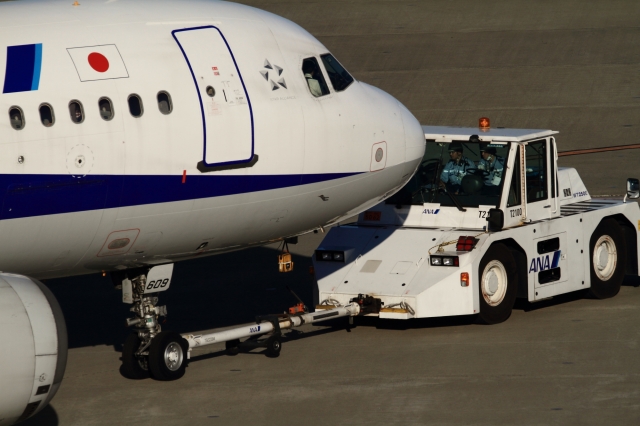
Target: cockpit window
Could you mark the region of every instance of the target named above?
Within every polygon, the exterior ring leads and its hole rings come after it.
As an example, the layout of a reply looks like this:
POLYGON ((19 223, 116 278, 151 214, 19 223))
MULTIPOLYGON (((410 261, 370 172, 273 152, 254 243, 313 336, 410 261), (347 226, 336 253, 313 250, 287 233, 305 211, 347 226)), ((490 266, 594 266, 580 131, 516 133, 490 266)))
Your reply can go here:
POLYGON ((320 55, 322 60, 329 77, 334 90, 338 91, 342 91, 346 89, 354 80, 353 78, 331 54, 320 55))
POLYGON ((326 84, 317 60, 314 56, 303 60, 302 70, 310 91, 314 97, 320 97, 329 94, 330 92, 326 84))
POLYGON ((424 157, 414 177, 396 194, 387 200, 386 204, 407 205, 421 205, 425 203, 438 203, 442 206, 456 206, 451 196, 458 200, 462 207, 499 206, 501 192, 509 151, 509 144, 504 144, 461 141, 455 141, 451 143, 439 143, 428 141, 424 157))

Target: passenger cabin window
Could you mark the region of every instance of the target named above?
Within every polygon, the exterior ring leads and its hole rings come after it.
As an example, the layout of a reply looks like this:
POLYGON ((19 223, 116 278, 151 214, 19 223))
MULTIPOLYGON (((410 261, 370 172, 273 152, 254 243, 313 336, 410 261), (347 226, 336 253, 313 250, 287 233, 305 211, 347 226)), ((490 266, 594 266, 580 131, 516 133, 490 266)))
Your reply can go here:
POLYGON ((84 113, 82 105, 79 101, 75 100, 69 103, 69 109, 70 115, 72 122, 73 122, 77 124, 82 123, 84 120, 84 113))
POLYGON ((314 97, 320 97, 329 94, 330 92, 325 82, 324 77, 321 71, 317 59, 314 57, 303 59, 302 70, 310 91, 314 97))
POLYGON ((323 55, 320 55, 334 90, 338 91, 342 91, 346 89, 354 80, 353 78, 331 54, 327 54, 323 55))
POLYGON ((45 127, 52 127, 55 121, 54 117, 53 108, 48 104, 43 104, 39 107, 39 111, 41 122, 45 127))
POLYGON ((106 121, 110 121, 114 116, 114 112, 113 105, 110 99, 105 97, 99 99, 99 110, 101 118, 106 121))
POLYGON ((499 207, 510 148, 509 143, 488 143, 464 141, 454 141, 450 143, 427 141, 425 153, 418 169, 413 178, 396 194, 387 200, 386 204, 405 205, 421 205, 425 203, 437 203, 443 206, 456 206, 456 202, 462 207, 494 206, 499 207))
POLYGON ((215 89, 211 86, 207 86, 206 91, 206 92, 208 96, 213 98, 215 95, 215 89))
POLYGON ((528 203, 544 200, 548 198, 547 160, 547 148, 546 139, 541 141, 530 143, 526 146, 526 177, 527 199, 528 203))
POLYGON ((166 92, 164 91, 160 91, 157 96, 158 106, 159 109, 162 114, 167 115, 171 113, 172 111, 172 103, 170 95, 166 92))
POLYGON ((137 95, 133 94, 129 96, 128 101, 129 108, 130 112, 133 117, 138 118, 142 116, 143 114, 143 106, 141 98, 137 95))
POLYGON ((25 125, 25 121, 23 112, 20 107, 14 106, 9 109, 9 116, 11 125, 15 130, 19 130, 23 129, 25 125))

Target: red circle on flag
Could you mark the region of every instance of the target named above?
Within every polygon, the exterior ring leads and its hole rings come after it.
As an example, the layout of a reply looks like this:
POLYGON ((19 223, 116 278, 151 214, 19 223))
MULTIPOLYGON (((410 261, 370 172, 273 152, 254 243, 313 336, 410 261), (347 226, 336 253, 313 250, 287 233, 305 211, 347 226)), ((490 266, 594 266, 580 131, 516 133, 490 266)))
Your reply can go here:
POLYGON ((109 62, 107 58, 103 55, 96 52, 94 52, 88 55, 88 61, 91 67, 96 71, 101 73, 106 72, 109 68, 109 62))

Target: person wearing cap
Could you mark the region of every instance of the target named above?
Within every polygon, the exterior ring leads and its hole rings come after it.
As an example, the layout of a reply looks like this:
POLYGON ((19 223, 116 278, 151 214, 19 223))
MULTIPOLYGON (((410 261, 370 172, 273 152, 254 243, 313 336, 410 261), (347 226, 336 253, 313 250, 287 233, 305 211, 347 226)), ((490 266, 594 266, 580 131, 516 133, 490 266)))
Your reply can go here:
POLYGON ((450 144, 449 151, 450 159, 445 166, 440 177, 440 186, 442 187, 446 186, 448 190, 451 190, 458 194, 461 187, 462 178, 467 174, 467 170, 475 167, 474 162, 463 156, 463 147, 461 143, 457 142, 453 142, 450 144))
POLYGON ((488 174, 485 178, 485 186, 499 186, 502 179, 504 168, 505 159, 497 155, 496 147, 492 147, 487 142, 480 145, 480 150, 482 158, 479 163, 477 168, 488 173, 488 174))

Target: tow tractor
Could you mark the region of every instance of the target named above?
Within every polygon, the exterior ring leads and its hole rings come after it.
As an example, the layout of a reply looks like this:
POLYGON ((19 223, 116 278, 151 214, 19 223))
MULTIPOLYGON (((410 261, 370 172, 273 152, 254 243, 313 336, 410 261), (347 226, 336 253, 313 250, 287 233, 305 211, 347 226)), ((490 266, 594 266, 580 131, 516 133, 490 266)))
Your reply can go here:
POLYGON ((640 215, 638 203, 625 201, 640 196, 638 179, 628 179, 625 200, 592 199, 576 170, 557 166, 556 130, 490 128, 487 120, 481 119, 479 128, 422 126, 427 142, 423 160, 411 181, 392 197, 359 215, 357 223, 331 228, 314 255, 316 310, 333 309, 355 303, 369 307, 360 313, 393 319, 403 319, 467 315, 476 315, 481 322, 492 324, 506 321, 518 297, 534 302, 582 289, 597 299, 611 298, 618 293, 625 274, 638 274, 638 231, 640 215))

